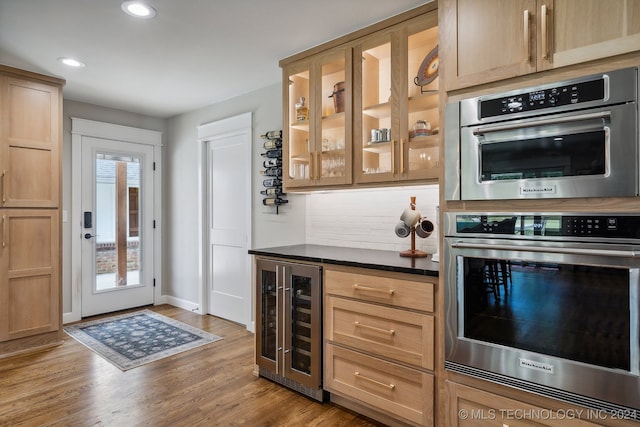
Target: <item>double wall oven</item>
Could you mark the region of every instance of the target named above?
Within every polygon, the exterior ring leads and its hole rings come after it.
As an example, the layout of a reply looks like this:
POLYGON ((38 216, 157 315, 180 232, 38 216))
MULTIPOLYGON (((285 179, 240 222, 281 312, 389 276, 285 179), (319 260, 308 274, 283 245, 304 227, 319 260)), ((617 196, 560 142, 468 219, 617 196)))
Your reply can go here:
POLYGON ((548 198, 579 198, 571 206, 588 205, 591 197, 639 200, 640 160, 638 96, 638 69, 634 67, 554 83, 468 99, 446 105, 444 198, 449 201, 484 200, 489 209, 499 205, 501 212, 444 212, 443 219, 444 244, 443 253, 446 311, 445 368, 454 371, 599 410, 624 411, 631 418, 640 419, 640 213, 580 212, 540 212, 537 201, 548 198), (519 200, 519 212, 502 212, 506 200, 519 200))
POLYGON ((445 367, 450 370, 475 376, 528 391, 598 409, 623 410, 632 418, 640 419, 640 215, 620 214, 553 213, 465 213, 444 213, 444 251, 446 315, 445 367))

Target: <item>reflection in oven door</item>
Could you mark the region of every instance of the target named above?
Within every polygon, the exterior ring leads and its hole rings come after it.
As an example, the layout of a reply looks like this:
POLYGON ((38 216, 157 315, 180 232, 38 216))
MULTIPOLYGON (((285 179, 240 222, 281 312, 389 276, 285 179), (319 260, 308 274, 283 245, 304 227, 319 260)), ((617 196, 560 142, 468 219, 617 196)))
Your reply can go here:
POLYGON ((639 315, 640 259, 636 257, 631 245, 623 245, 525 241, 519 240, 445 237, 446 323, 445 368, 575 403, 600 409, 615 406, 635 409, 640 420, 640 352, 639 315))

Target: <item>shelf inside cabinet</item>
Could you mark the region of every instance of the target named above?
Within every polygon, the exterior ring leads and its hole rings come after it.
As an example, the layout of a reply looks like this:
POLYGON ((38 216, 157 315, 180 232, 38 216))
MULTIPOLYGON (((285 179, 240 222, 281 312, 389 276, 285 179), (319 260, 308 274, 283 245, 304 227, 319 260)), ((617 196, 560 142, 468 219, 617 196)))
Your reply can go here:
POLYGON ((342 113, 338 113, 325 116, 322 117, 322 125, 323 129, 331 129, 343 127, 345 126, 345 112, 340 112, 342 113))
POLYGON ((408 103, 409 113, 438 108, 439 106, 439 101, 438 92, 429 92, 424 94, 412 97, 410 97, 408 103))
POLYGON ((309 154, 303 154, 299 155, 291 156, 290 159, 292 161, 307 163, 311 162, 310 161, 309 154))
POLYGON ((439 147, 439 137, 437 133, 436 135, 424 136, 419 136, 409 139, 409 149, 419 149, 435 147, 439 147))
POLYGON ((289 126, 292 128, 297 130, 306 131, 308 132, 309 130, 309 121, 299 121, 294 123, 293 123, 289 126))
POLYGON ((379 119, 382 118, 389 117, 391 113, 390 104, 387 102, 379 104, 368 106, 363 108, 363 114, 372 117, 379 119))
POLYGON ((388 153, 391 151, 392 147, 391 141, 385 141, 387 142, 382 142, 370 143, 367 145, 363 147, 363 151, 365 151, 373 153, 388 153))

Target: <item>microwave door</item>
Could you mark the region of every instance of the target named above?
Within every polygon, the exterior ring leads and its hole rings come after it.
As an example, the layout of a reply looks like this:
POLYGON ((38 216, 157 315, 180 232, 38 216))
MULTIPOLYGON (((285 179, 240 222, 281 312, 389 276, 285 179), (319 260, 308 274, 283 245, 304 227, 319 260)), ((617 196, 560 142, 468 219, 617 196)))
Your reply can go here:
POLYGON ((637 179, 632 172, 636 169, 635 157, 624 153, 637 153, 636 145, 623 148, 628 132, 633 132, 622 119, 629 114, 631 109, 616 106, 599 111, 580 114, 575 113, 495 124, 461 128, 461 196, 462 200, 561 197, 615 196, 637 194, 637 179), (619 145, 617 150, 612 150, 611 143, 614 137, 619 145))

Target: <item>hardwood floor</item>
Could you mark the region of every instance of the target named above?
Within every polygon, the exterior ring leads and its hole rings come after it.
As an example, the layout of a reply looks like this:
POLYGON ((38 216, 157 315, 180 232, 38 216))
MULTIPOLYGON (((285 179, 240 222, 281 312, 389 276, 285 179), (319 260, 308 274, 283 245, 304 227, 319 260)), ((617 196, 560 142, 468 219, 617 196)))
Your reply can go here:
POLYGON ((253 374, 253 335, 239 325, 211 316, 203 316, 164 304, 149 309, 212 333, 222 336, 223 340, 127 371, 123 372, 67 335, 63 345, 41 353, 0 360, 0 426, 271 426, 379 426, 381 425, 330 403, 319 403, 253 374))

